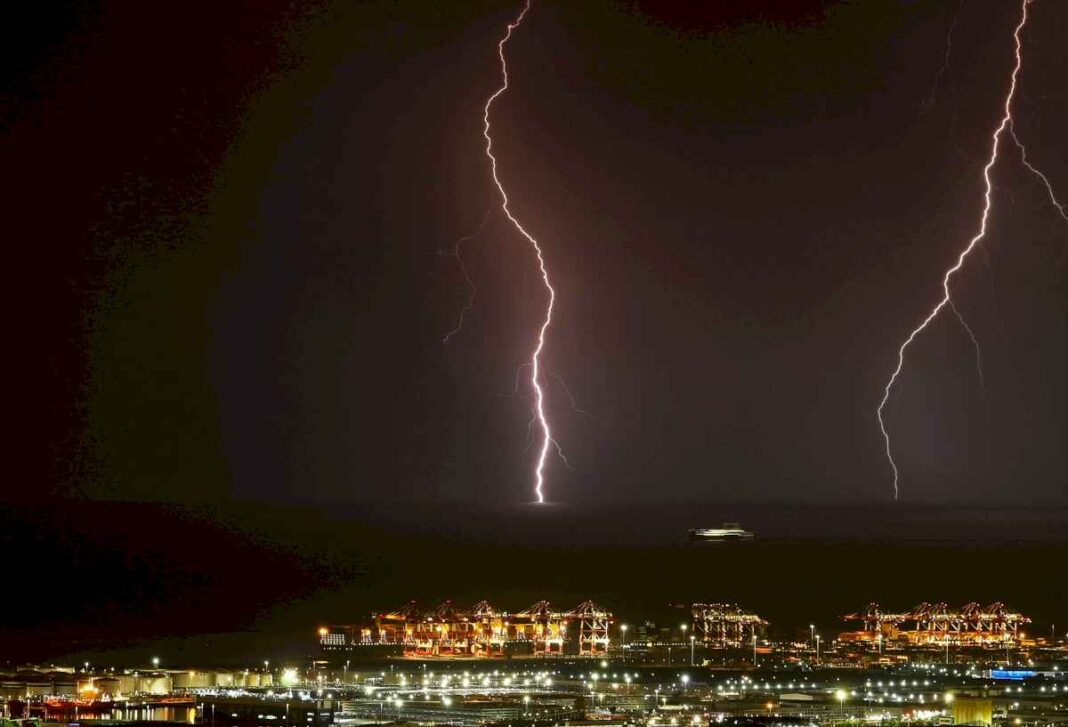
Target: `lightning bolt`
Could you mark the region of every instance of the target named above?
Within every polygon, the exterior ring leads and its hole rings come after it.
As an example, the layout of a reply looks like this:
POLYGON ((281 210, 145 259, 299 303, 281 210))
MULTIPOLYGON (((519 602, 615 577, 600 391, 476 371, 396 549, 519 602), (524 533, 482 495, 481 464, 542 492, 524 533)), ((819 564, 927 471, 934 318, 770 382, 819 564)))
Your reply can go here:
MULTIPOLYGON (((545 373, 555 379, 564 393, 573 411, 582 416, 591 420, 597 419, 592 412, 579 406, 576 399, 573 394, 565 379, 557 373, 546 367, 544 369, 545 373)), ((520 378, 522 371, 531 367, 531 362, 526 362, 517 367, 513 389, 511 393, 502 396, 518 397, 520 385, 520 378)))
POLYGON ((974 347, 976 356, 976 366, 980 387, 985 392, 985 380, 983 372, 980 346, 977 338, 972 329, 968 324, 954 303, 950 300, 948 304, 957 319, 968 335, 974 347))
POLYGON ((940 83, 943 76, 951 73, 950 60, 951 62, 953 34, 958 23, 964 6, 964 0, 960 0, 957 10, 947 31, 945 42, 945 48, 942 65, 939 69, 935 77, 932 89, 928 97, 922 103, 923 106, 929 108, 934 105, 936 100, 940 83))
MULTIPOLYGON (((922 106, 929 109, 934 105, 937 99, 940 84, 943 77, 948 75, 952 83, 951 61, 953 50, 953 36, 964 9, 964 0, 960 0, 945 36, 945 46, 942 64, 935 76, 931 91, 927 98, 921 102, 922 106)), ((949 305, 955 317, 967 334, 975 350, 976 360, 976 368, 980 387, 985 394, 985 382, 982 365, 981 349, 976 335, 954 303, 950 300, 949 305)), ((954 109, 951 116, 950 131, 956 149, 963 158, 967 159, 968 155, 962 150, 956 136, 955 129, 956 113, 954 109)), ((990 271, 989 262, 986 262, 987 270, 990 271)))
POLYGON ((541 247, 533 235, 527 231, 510 210, 508 196, 498 174, 497 159, 493 153, 493 143, 491 135, 490 113, 493 103, 509 89, 508 69, 504 49, 514 30, 518 28, 531 8, 532 0, 526 0, 524 7, 515 20, 508 24, 506 33, 498 44, 498 53, 501 66, 502 84, 487 100, 484 107, 484 119, 483 135, 486 141, 485 152, 491 163, 492 177, 500 195, 501 209, 512 224, 531 245, 535 253, 543 283, 548 295, 545 317, 538 332, 537 341, 530 360, 531 385, 535 393, 534 420, 538 423, 542 437, 534 471, 534 489, 537 502, 544 504, 545 462, 551 446, 561 452, 559 446, 553 439, 548 419, 545 413, 545 397, 541 381, 540 357, 544 347, 546 333, 551 323, 556 295, 550 281, 541 247))
MULTIPOLYGON (((558 374, 545 367, 544 372, 555 379, 563 390, 570 403, 572 410, 581 415, 592 420, 594 417, 592 413, 579 407, 572 393, 565 380, 558 374)), ((531 362, 526 362, 517 368, 514 387, 512 392, 503 396, 513 397, 519 395, 520 377, 523 370, 531 367, 531 362)), ((535 414, 528 422, 525 452, 534 444, 534 426, 539 421, 535 414)), ((569 459, 558 442, 554 439, 551 443, 556 452, 558 457, 567 469, 574 470, 569 459)))
POLYGON ((886 384, 876 413, 885 444, 886 455, 892 470, 894 499, 899 497, 899 472, 892 454, 890 438, 883 417, 883 410, 890 396, 892 388, 903 368, 905 352, 920 333, 924 331, 945 307, 949 306, 967 330, 978 352, 978 344, 974 335, 952 302, 950 284, 952 279, 963 266, 968 256, 986 234, 992 203, 992 190, 991 171, 997 160, 1002 135, 1007 131, 1020 151, 1023 164, 1043 181, 1052 202, 1062 216, 1068 221, 1064 206, 1058 201, 1047 177, 1027 160, 1025 149, 1013 129, 1012 104, 1016 92, 1018 75, 1022 65, 1022 48, 1021 33, 1028 21, 1028 7, 1034 0, 1021 0, 1021 16, 1013 32, 1015 62, 1011 74, 1009 88, 1004 100, 1002 118, 992 135, 991 153, 983 169, 983 177, 985 185, 983 207, 978 231, 959 254, 954 265, 947 269, 942 278, 943 296, 921 322, 909 335, 898 350, 897 365, 886 384))
POLYGON ((446 332, 442 340, 443 345, 447 345, 452 337, 459 333, 463 326, 465 316, 472 309, 477 292, 477 288, 470 276, 461 254, 461 250, 463 243, 474 239, 480 236, 487 225, 492 208, 487 209, 480 224, 475 231, 458 239, 455 243, 451 251, 438 250, 438 255, 455 259, 464 279, 468 292, 467 301, 458 314, 456 322, 453 328, 446 332))
POLYGON ((1058 201, 1051 183, 1046 175, 1030 163, 1027 157, 1025 148, 1019 139, 1014 128, 1010 125, 1009 131, 1015 143, 1020 150, 1022 164, 1043 182, 1051 202, 1065 222, 1068 222, 1068 213, 1064 204, 1058 201))

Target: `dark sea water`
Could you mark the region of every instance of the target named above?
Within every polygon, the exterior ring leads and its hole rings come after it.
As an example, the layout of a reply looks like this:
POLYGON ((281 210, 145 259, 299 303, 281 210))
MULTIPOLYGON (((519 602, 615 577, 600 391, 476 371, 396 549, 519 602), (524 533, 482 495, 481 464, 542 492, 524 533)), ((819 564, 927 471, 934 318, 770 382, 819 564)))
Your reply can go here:
POLYGON ((10 509, 2 546, 19 557, 22 575, 0 631, 1 660, 71 658, 121 664, 163 653, 170 665, 251 665, 268 658, 299 658, 314 653, 315 630, 322 623, 358 623, 372 611, 395 608, 413 599, 429 608, 448 598, 462 606, 485 598, 500 609, 519 610, 544 597, 564 609, 590 598, 609 607, 622 622, 686 620, 686 612, 673 605, 699 601, 735 601, 769 618, 774 636, 807 633, 810 622, 829 635, 845 628, 840 616, 876 601, 890 608, 908 608, 919 602, 1003 601, 1033 618, 1036 633, 1049 633, 1050 624, 1068 625, 1068 590, 1064 573, 1068 557, 1068 508, 1017 508, 862 505, 659 504, 601 507, 554 504, 490 507, 467 504, 292 506, 231 503, 173 506, 108 503, 67 503, 10 509), (715 545, 687 543, 688 528, 716 526, 735 521, 757 535, 752 542, 715 545))
POLYGON ((689 528, 719 526, 726 522, 736 522, 762 540, 854 540, 887 542, 976 543, 1068 540, 1068 507, 1046 506, 1020 507, 993 507, 899 504, 805 504, 699 503, 574 505, 562 503, 509 505, 428 504, 344 506, 333 510, 337 516, 397 531, 495 543, 519 543, 556 546, 568 545, 664 546, 682 543, 689 528))

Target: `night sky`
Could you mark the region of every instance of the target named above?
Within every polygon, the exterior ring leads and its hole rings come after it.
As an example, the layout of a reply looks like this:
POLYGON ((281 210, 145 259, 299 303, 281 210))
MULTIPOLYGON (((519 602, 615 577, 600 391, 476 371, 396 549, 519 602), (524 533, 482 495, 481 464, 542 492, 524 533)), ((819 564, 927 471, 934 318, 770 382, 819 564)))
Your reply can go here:
MULTIPOLYGON (((7 27, 3 117, 7 197, 8 357, 19 439, 8 496, 195 501, 225 498, 287 502, 483 499, 507 503, 531 501, 530 393, 515 371, 528 358, 546 301, 531 249, 501 215, 482 144, 482 105, 501 80, 495 45, 521 3, 342 2, 132 3, 102 1, 17 8, 7 27), (478 294, 460 333, 442 345, 468 295, 455 259, 438 254, 477 229, 489 208, 487 227, 462 249, 478 294)), ((572 470, 551 459, 546 493, 551 501, 889 501, 890 474, 874 412, 902 340, 939 298, 942 273, 978 228, 984 165, 1010 73, 1018 2, 749 2, 727 10, 690 11, 691 2, 538 1, 507 47, 512 86, 493 108, 494 144, 514 213, 541 242, 559 300, 543 359, 589 417, 573 410, 559 380, 547 378, 549 411, 572 470)), ((986 392, 979 385, 972 342, 952 316, 943 314, 912 347, 887 411, 905 501, 1068 504, 1068 227, 1008 142, 995 169, 990 232, 954 282, 954 300, 982 345, 986 392)), ((1068 3, 1036 0, 1025 33, 1014 124, 1029 156, 1067 200, 1068 3)))

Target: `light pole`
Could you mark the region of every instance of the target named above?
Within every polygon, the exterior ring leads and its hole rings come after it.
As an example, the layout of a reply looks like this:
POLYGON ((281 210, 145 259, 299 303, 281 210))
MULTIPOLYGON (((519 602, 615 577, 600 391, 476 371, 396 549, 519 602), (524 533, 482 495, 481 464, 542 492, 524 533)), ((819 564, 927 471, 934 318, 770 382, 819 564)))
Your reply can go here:
POLYGON ((626 641, 626 635, 628 627, 627 624, 621 624, 620 628, 622 637, 622 643, 621 647, 622 655, 622 659, 625 663, 626 659, 626 650, 627 646, 626 641))
POLYGON ((756 633, 754 632, 752 636, 753 660, 754 669, 757 667, 757 648, 758 638, 756 633))
POLYGON ((153 667, 158 669, 160 662, 160 658, 158 657, 153 657, 152 660, 153 667))
POLYGON ((694 666, 695 662, 695 653, 694 655, 695 647, 695 635, 691 633, 690 638, 690 666, 694 666))
POLYGON ((681 631, 684 641, 683 643, 685 643, 685 638, 688 626, 685 624, 681 624, 680 627, 681 631))
POLYGON ((845 711, 844 706, 847 696, 847 692, 843 689, 838 689, 835 694, 837 700, 839 701, 841 713, 843 718, 845 717, 845 711))
POLYGON ((816 664, 818 665, 820 662, 820 635, 816 633, 815 637, 816 647, 816 664))
POLYGON ((814 624, 810 624, 810 648, 813 648, 815 639, 815 633, 814 628, 815 628, 814 624))

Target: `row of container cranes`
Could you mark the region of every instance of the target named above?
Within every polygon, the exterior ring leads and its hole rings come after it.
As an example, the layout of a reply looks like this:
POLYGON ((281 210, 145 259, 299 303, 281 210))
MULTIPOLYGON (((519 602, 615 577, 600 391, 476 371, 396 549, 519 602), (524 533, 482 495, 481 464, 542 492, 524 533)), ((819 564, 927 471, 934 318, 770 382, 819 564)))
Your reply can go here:
POLYGON ((372 614, 370 623, 355 627, 335 627, 320 629, 320 643, 326 649, 351 646, 399 646, 407 656, 498 657, 513 653, 522 653, 540 657, 568 654, 583 656, 599 656, 607 653, 609 646, 609 631, 614 615, 592 601, 585 601, 570 610, 557 610, 550 602, 543 600, 517 612, 499 611, 485 600, 463 610, 448 600, 428 611, 423 611, 414 600, 398 610, 372 614))
POLYGON ((840 638, 845 641, 882 645, 933 646, 1014 646, 1025 645, 1026 639, 1019 627, 1032 621, 1027 616, 1009 609, 1000 601, 983 606, 977 602, 970 602, 959 608, 953 608, 944 603, 923 602, 910 610, 901 612, 884 612, 877 603, 870 603, 864 611, 845 615, 844 620, 862 623, 862 629, 841 634, 840 638))
MULTIPOLYGON (((372 613, 367 623, 361 625, 321 627, 319 631, 320 646, 325 650, 348 650, 361 647, 391 647, 410 657, 436 656, 447 657, 490 658, 514 654, 540 657, 564 655, 601 657, 609 652, 611 627, 614 622, 613 613, 588 599, 567 611, 558 609, 545 599, 519 611, 500 611, 484 600, 464 609, 447 600, 431 610, 423 610, 414 600, 394 611, 372 613)), ((693 638, 703 646, 724 648, 748 645, 754 636, 762 636, 768 621, 733 604, 698 603, 692 605, 693 638)))
MULTIPOLYGON (((645 648, 666 648, 680 643, 712 650, 768 647, 766 618, 731 603, 695 603, 677 608, 689 608, 690 622, 674 628, 659 628, 651 622, 636 623, 628 645, 626 623, 614 629, 617 642, 612 640, 614 613, 589 600, 562 611, 544 599, 520 611, 499 610, 483 600, 464 610, 448 600, 427 611, 413 601, 394 611, 372 613, 369 620, 360 625, 322 627, 319 632, 320 647, 326 651, 380 648, 389 654, 416 657, 495 658, 510 656, 552 657, 557 656, 600 657, 617 648, 632 655, 645 648)), ((925 602, 907 611, 885 612, 873 602, 864 611, 843 616, 846 622, 860 622, 859 629, 838 634, 839 642, 879 650, 949 646, 999 648, 1034 645, 1020 628, 1032 620, 998 602, 983 606, 974 601, 959 608, 925 602)))
POLYGON ((734 604, 712 603, 694 603, 691 608, 692 619, 695 639, 704 646, 715 648, 735 648, 749 645, 753 639, 762 637, 768 624, 767 620, 734 604))

